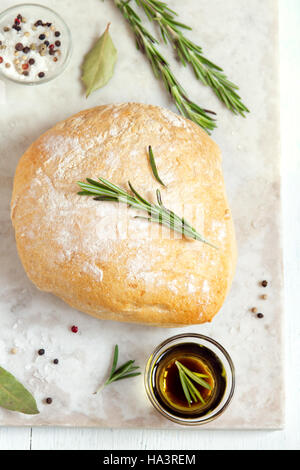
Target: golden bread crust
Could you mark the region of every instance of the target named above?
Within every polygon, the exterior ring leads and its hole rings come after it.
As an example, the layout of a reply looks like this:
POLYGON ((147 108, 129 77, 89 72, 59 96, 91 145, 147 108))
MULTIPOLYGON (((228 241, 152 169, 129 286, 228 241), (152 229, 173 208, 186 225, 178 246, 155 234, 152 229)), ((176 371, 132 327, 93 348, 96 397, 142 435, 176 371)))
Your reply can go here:
POLYGON ((83 111, 56 125, 33 143, 20 160, 15 175, 11 211, 18 251, 27 274, 39 289, 53 293, 75 308, 99 318, 169 327, 203 323, 211 320, 220 309, 231 285, 236 263, 236 248, 233 224, 225 193, 219 147, 197 125, 160 107, 132 103, 103 106, 83 111), (160 188, 164 205, 187 218, 196 229, 218 248, 217 250, 201 242, 182 239, 157 224, 134 218, 137 212, 121 204, 95 201, 91 198, 77 195, 78 187, 75 182, 101 176, 128 190, 128 179, 144 197, 155 203, 155 189, 160 188), (152 146, 160 177, 168 187, 162 188, 153 176, 147 153, 148 145, 152 146))

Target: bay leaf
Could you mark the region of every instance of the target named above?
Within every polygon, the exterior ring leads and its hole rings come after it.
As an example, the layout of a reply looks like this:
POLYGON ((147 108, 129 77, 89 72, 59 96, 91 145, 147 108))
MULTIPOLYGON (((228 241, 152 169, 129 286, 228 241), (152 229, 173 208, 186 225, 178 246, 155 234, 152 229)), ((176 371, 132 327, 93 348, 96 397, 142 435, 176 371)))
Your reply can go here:
POLYGON ((36 402, 34 398, 31 394, 13 375, 1 367, 0 368, 0 407, 4 408, 8 410, 15 411, 25 414, 38 414, 39 412, 36 402))
POLYGON ((110 36, 109 31, 110 23, 108 23, 105 31, 88 54, 86 56, 82 68, 82 80, 86 87, 86 97, 96 90, 105 86, 111 78, 113 76, 114 68, 117 58, 117 51, 110 36))

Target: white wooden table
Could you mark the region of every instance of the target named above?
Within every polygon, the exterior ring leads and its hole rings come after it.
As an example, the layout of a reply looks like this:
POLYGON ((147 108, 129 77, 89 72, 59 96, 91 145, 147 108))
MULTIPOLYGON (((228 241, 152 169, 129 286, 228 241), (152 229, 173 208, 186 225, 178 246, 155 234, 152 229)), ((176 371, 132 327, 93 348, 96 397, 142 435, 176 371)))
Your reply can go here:
POLYGON ((298 110, 300 102, 299 80, 300 62, 299 40, 300 4, 299 0, 279 0, 280 10, 281 90, 282 142, 282 153, 284 233, 284 243, 286 314, 286 343, 287 405, 286 429, 282 431, 232 431, 182 430, 170 431, 136 430, 119 430, 48 428, 0 428, 0 449, 144 449, 148 450, 159 449, 211 449, 257 449, 300 449, 300 404, 299 400, 300 386, 300 371, 299 367, 300 351, 300 317, 298 311, 300 300, 300 243, 298 239, 300 235, 300 198, 299 193, 300 169, 300 161, 298 157, 300 146, 300 137, 298 121, 298 110))

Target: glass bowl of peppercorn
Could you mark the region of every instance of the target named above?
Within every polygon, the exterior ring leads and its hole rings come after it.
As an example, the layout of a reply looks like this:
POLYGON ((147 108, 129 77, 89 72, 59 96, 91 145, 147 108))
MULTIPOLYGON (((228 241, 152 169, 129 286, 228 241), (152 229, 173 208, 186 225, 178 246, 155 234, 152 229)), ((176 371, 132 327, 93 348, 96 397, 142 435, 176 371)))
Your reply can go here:
POLYGON ((36 85, 45 83, 58 77, 65 69, 69 61, 72 50, 72 40, 71 33, 67 25, 60 15, 47 7, 38 4, 24 3, 7 9, 0 13, 0 77, 4 78, 19 84, 30 85, 36 85))

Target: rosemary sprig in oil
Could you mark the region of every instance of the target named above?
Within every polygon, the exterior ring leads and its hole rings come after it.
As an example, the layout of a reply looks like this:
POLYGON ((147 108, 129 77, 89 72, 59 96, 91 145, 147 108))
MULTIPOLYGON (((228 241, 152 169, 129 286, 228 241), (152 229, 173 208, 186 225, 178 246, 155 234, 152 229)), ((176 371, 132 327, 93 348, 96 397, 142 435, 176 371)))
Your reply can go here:
POLYGON ((196 373, 191 371, 181 363, 177 360, 175 363, 178 369, 181 384, 184 394, 189 406, 193 403, 197 403, 199 400, 203 404, 205 404, 205 401, 199 391, 196 387, 193 382, 194 382, 211 391, 211 386, 203 379, 208 377, 207 375, 203 374, 196 373))
POLYGON ((114 355, 112 367, 110 374, 108 378, 105 383, 101 385, 95 393, 99 393, 104 387, 116 381, 137 376, 142 374, 140 372, 136 372, 139 366, 133 366, 135 360, 130 360, 121 366, 117 370, 117 366, 119 351, 118 345, 116 345, 114 351, 114 355))
POLYGON ((238 86, 228 80, 222 68, 221 68, 206 58, 202 52, 202 48, 187 38, 181 30, 191 30, 190 27, 177 21, 178 14, 169 8, 166 3, 156 0, 135 0, 138 5, 143 8, 149 19, 156 22, 159 26, 162 37, 165 43, 169 43, 173 45, 178 58, 184 66, 188 63, 191 65, 197 78, 205 85, 210 87, 229 110, 236 114, 240 114, 245 117, 245 113, 250 111, 243 103, 237 92, 238 86))
POLYGON ((119 9, 126 20, 128 21, 135 36, 137 48, 146 55, 151 65, 154 74, 157 78, 162 79, 165 86, 174 101, 177 108, 184 117, 188 118, 197 124, 209 133, 216 127, 216 120, 210 116, 216 114, 212 111, 204 109, 189 99, 186 92, 175 77, 166 59, 156 47, 159 43, 143 25, 141 19, 131 7, 128 1, 120 0, 114 0, 114 2, 119 9))
POLYGON ((78 195, 83 196, 92 196, 95 200, 100 201, 124 203, 136 209, 147 213, 147 217, 139 216, 135 216, 135 218, 141 218, 167 227, 189 238, 200 241, 212 247, 216 248, 194 229, 185 219, 178 216, 172 211, 165 208, 162 202, 161 194, 159 190, 156 191, 157 204, 152 204, 139 194, 134 188, 130 182, 128 182, 132 194, 129 193, 105 179, 100 177, 99 182, 89 178, 86 179, 87 182, 77 182, 81 189, 78 195))

